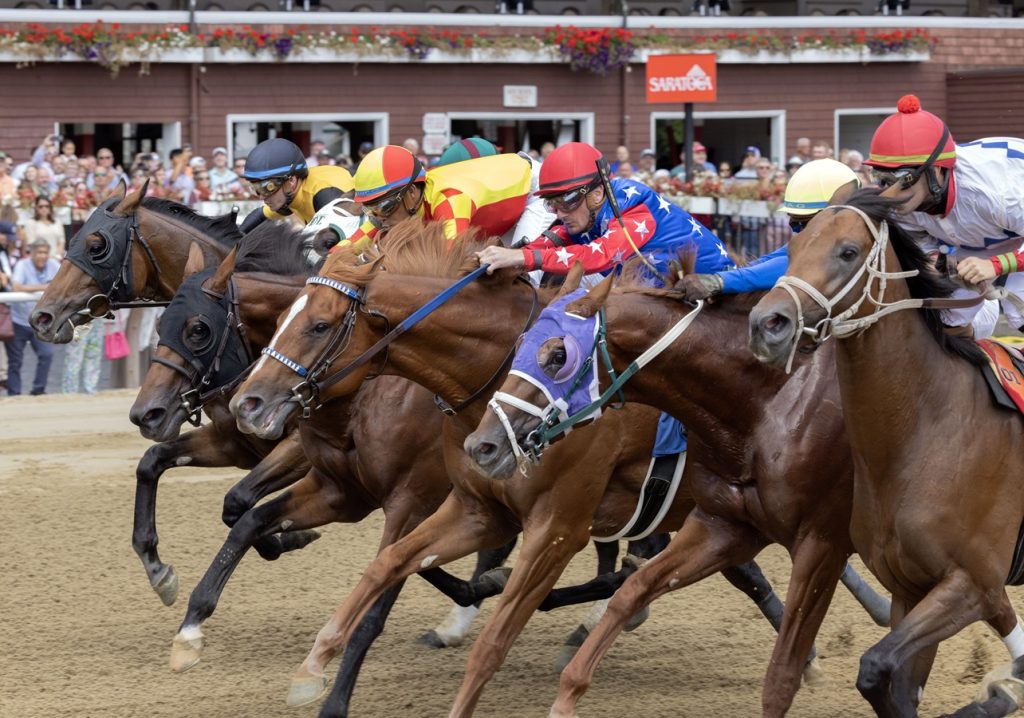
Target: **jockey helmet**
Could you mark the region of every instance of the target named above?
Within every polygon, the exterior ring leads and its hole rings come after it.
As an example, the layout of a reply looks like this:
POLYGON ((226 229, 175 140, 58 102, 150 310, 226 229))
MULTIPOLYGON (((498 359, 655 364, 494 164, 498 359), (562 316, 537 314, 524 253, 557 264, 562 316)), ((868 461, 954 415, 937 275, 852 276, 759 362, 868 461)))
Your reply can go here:
POLYGON ((598 150, 588 143, 572 142, 554 149, 544 161, 540 170, 538 196, 550 197, 564 194, 571 190, 594 186, 601 181, 596 163, 602 156, 598 150))
POLYGON ((869 156, 864 164, 877 168, 924 167, 934 166, 952 168, 956 162, 955 143, 946 125, 939 117, 922 109, 919 99, 913 95, 907 95, 900 98, 897 113, 886 118, 875 132, 871 142, 869 156))
POLYGON ((354 176, 355 200, 361 203, 373 203, 393 194, 400 193, 415 183, 425 181, 426 172, 419 160, 404 147, 388 145, 372 150, 360 161, 354 176))
POLYGON ((818 159, 804 164, 795 172, 787 185, 783 205, 779 210, 798 218, 808 219, 829 205, 831 198, 839 188, 854 181, 859 188, 860 180, 850 167, 833 159, 818 159))
POLYGON ((283 179, 293 176, 304 178, 308 175, 308 168, 304 155, 297 145, 283 138, 273 138, 260 143, 251 151, 246 159, 243 174, 243 178, 251 182, 260 182, 273 179, 283 179))
POLYGON ((461 140, 448 146, 438 160, 437 166, 447 165, 479 157, 490 156, 498 154, 497 148, 490 142, 482 138, 474 137, 461 140))

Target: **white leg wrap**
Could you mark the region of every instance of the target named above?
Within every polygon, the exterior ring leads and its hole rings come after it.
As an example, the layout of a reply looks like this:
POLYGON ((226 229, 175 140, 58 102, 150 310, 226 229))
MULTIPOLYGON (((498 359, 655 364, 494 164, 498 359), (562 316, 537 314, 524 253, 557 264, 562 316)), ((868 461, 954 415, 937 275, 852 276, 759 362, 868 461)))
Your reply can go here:
POLYGON ((1008 650, 1012 659, 1016 659, 1024 654, 1024 631, 1019 622, 1008 635, 1002 639, 1008 650))
POLYGON ((434 629, 439 638, 449 647, 460 646, 479 612, 476 606, 463 607, 455 605, 444 622, 434 629))
POLYGON ((593 603, 590 611, 582 623, 588 632, 592 631, 603 616, 607 609, 610 599, 603 599, 593 603))

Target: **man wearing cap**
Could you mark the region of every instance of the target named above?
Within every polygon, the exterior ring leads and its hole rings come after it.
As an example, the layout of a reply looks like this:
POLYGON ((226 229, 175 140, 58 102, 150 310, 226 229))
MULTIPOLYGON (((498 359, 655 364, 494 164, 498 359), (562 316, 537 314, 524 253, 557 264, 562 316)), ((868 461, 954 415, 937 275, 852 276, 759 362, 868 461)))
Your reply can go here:
POLYGON ((306 158, 307 167, 313 167, 318 166, 321 162, 321 156, 326 150, 326 143, 320 139, 313 139, 310 144, 310 154, 306 158))
POLYGON ((745 150, 744 156, 741 162, 741 168, 732 176, 737 180, 758 180, 756 169, 756 165, 761 158, 761 152, 759 148, 755 146, 748 146, 745 150))
POLYGON ((229 193, 228 186, 238 181, 238 175, 231 170, 228 165, 228 154, 226 148, 222 147, 215 147, 212 152, 212 166, 209 170, 211 192, 215 196, 222 194, 229 193))
MULTIPOLYGON (((695 169, 702 172, 707 172, 713 174, 717 174, 717 169, 712 163, 708 162, 707 155, 707 149, 702 143, 694 141, 692 148, 695 169)), ((687 171, 685 146, 680 153, 680 158, 681 162, 671 170, 671 177, 685 178, 687 171)))
MULTIPOLYGON (((988 258, 1019 248, 1024 234, 1024 140, 1004 137, 988 138, 956 146, 946 124, 937 116, 922 109, 918 97, 907 95, 899 99, 897 113, 885 119, 872 137, 869 158, 864 162, 873 168, 876 180, 884 190, 882 195, 902 200, 893 221, 916 239, 925 251, 940 253, 958 259, 957 270, 961 277, 970 282, 983 283, 997 274, 995 264, 988 258)), ((974 316, 982 308, 980 303, 972 307, 942 311, 943 320, 948 326, 963 329, 966 334, 974 316)), ((1015 326, 1024 323, 1018 313, 1003 303, 1015 326)), ((957 290, 953 296, 959 298, 977 296, 971 290, 957 290)), ((1011 277, 1007 285, 1013 291, 1022 277, 1011 277)), ((1007 273, 1015 271, 1013 266, 999 266, 1007 273)))
POLYGON ((656 169, 656 154, 652 148, 646 148, 641 151, 635 168, 634 179, 649 185, 653 179, 654 173, 656 169))
MULTIPOLYGON (((414 217, 443 223, 445 235, 450 240, 472 227, 479 228, 485 237, 503 236, 511 231, 510 242, 537 235, 551 224, 554 216, 530 211, 530 207, 543 206, 540 200, 532 196, 535 183, 534 163, 528 156, 509 154, 476 157, 426 170, 418 158, 402 146, 388 145, 371 151, 358 166, 354 180, 356 201, 362 203, 369 218, 350 240, 360 251, 398 224, 414 217)), ((471 142, 475 150, 481 149, 471 142)))
POLYGON ((297 217, 303 224, 307 224, 317 212, 334 200, 351 195, 353 188, 352 177, 347 170, 336 166, 320 166, 309 168, 301 150, 293 143, 283 138, 273 138, 257 145, 247 157, 243 177, 249 184, 252 192, 265 203, 247 216, 240 227, 245 234, 267 219, 279 220, 291 216, 297 217))

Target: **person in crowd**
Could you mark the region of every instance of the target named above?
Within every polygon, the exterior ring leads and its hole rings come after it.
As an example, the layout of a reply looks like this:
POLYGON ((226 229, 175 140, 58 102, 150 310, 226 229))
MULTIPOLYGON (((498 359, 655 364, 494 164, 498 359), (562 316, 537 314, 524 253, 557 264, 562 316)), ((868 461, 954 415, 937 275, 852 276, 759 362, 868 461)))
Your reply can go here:
POLYGON ((733 175, 734 179, 739 180, 758 180, 756 168, 757 163, 761 160, 762 156, 760 149, 756 146, 751 145, 746 148, 739 168, 733 175))
POLYGON ((355 160, 356 170, 358 166, 366 156, 368 154, 374 149, 373 143, 369 141, 364 141, 358 147, 355 160))
POLYGON ((656 152, 651 148, 643 148, 640 153, 639 158, 635 166, 634 178, 649 185, 656 169, 656 152))
POLYGON ((812 144, 811 155, 812 160, 828 158, 832 158, 834 153, 833 149, 829 143, 823 140, 817 140, 812 144))
POLYGON ((146 171, 140 167, 131 170, 127 192, 136 192, 141 190, 146 181, 149 177, 146 171))
POLYGON ((6 161, 9 156, 5 153, 0 151, 0 204, 6 204, 15 202, 17 198, 17 184, 10 175, 6 161))
MULTIPOLYGON (((228 167, 228 154, 225 147, 214 147, 211 157, 212 165, 208 171, 211 191, 216 196, 220 196, 230 194, 229 186, 238 182, 239 176, 228 167)), ((244 159, 242 165, 244 170, 244 159)))
POLYGON ((548 156, 555 150, 555 144, 552 142, 545 142, 540 146, 539 153, 541 162, 545 161, 548 156))
POLYGON ((804 160, 798 155, 794 155, 790 157, 785 166, 785 170, 790 179, 800 167, 804 164, 804 160))
POLYGON ((210 201, 214 196, 211 184, 211 176, 208 170, 203 169, 201 170, 196 170, 194 177, 195 184, 195 188, 192 193, 189 204, 194 204, 198 202, 203 202, 210 201))
POLYGON ((76 337, 67 347, 64 358, 61 385, 61 390, 63 394, 82 393, 92 396, 96 393, 100 377, 103 354, 106 319, 98 319, 76 329, 76 337))
POLYGON ((321 139, 317 138, 312 140, 310 143, 310 153, 305 159, 308 167, 314 167, 321 164, 321 158, 323 154, 327 149, 326 143, 321 139))
POLYGON ((354 170, 354 164, 351 157, 347 154, 340 154, 335 157, 334 164, 352 173, 354 170))
MULTIPOLYGON (((15 337, 5 343, 8 361, 7 393, 12 396, 22 394, 21 369, 26 344, 30 344, 37 360, 36 370, 31 390, 31 395, 40 395, 45 393, 54 351, 54 346, 37 338, 27 322, 34 307, 35 302, 19 302, 11 305, 11 316, 15 337)), ((11 287, 14 291, 29 292, 42 291, 55 276, 60 266, 58 262, 50 257, 50 246, 45 239, 37 239, 29 247, 30 255, 20 260, 13 268, 11 287)))
POLYGON ((624 179, 630 179, 634 177, 634 169, 632 163, 628 161, 621 161, 614 176, 624 179))
POLYGON ((169 198, 182 203, 188 202, 195 187, 191 169, 189 164, 193 155, 191 145, 187 145, 173 150, 169 153, 170 166, 170 173, 165 185, 168 191, 169 198))
MULTIPOLYGON (((7 292, 12 291, 12 283, 13 267, 17 260, 15 250, 18 241, 16 228, 17 216, 15 209, 10 205, 3 205, 0 209, 0 292, 7 292)), ((0 345, 0 390, 6 391, 8 367, 6 347, 0 345)))
POLYGON ((103 146, 96 154, 96 166, 91 171, 84 174, 85 178, 90 190, 102 197, 110 196, 120 180, 124 175, 123 171, 115 165, 115 159, 112 149, 103 146))
POLYGON ((811 151, 811 140, 807 137, 801 137, 796 140, 795 149, 795 156, 801 160, 800 164, 805 164, 812 160, 811 151))
POLYGON ((192 156, 188 164, 190 173, 194 179, 196 173, 200 171, 204 171, 208 169, 207 163, 205 158, 201 156, 192 156))
POLYGON ((150 175, 150 179, 146 194, 147 197, 153 197, 161 199, 177 199, 171 194, 166 167, 160 166, 150 175))
POLYGON ((630 150, 625 145, 621 145, 616 148, 614 161, 610 163, 609 168, 610 173, 614 175, 617 174, 619 166, 624 162, 631 162, 630 150))
POLYGON ((244 172, 247 159, 246 157, 236 157, 232 165, 232 171, 240 178, 244 172))
POLYGON ((281 219, 294 215, 306 225, 318 211, 334 200, 351 195, 353 188, 353 177, 347 170, 331 165, 308 168, 302 151, 294 143, 282 138, 273 138, 257 145, 248 156, 242 176, 249 184, 253 192, 263 201, 263 205, 249 214, 242 223, 242 232, 247 233, 267 219, 281 219))
POLYGON ((64 225, 56 221, 52 201, 48 195, 39 195, 33 204, 34 210, 33 217, 24 221, 21 226, 23 246, 31 246, 40 241, 46 242, 50 249, 48 256, 57 257, 63 257, 66 238, 64 225))
POLYGON ((163 161, 160 155, 154 151, 144 157, 144 166, 148 174, 153 175, 160 169, 165 167, 163 161))
MULTIPOLYGON (((695 172, 706 172, 714 174, 717 170, 713 163, 708 162, 707 155, 707 148, 700 142, 694 141, 692 148, 695 172)), ((671 169, 671 177, 684 179, 687 174, 685 146, 680 150, 680 163, 671 169)))
MULTIPOLYGON (((426 170, 418 159, 403 147, 388 145, 374 150, 360 163, 355 176, 355 200, 362 203, 368 218, 349 240, 359 250, 372 244, 378 237, 400 223, 415 218, 443 223, 446 237, 450 240, 471 227, 479 227, 487 237, 499 237, 511 232, 511 242, 535 237, 550 225, 554 217, 544 209, 543 202, 534 192, 540 170, 529 156, 524 154, 504 154, 476 157, 426 170)), ((473 138, 467 141, 479 152, 484 140, 473 138)))
MULTIPOLYGON (((883 189, 883 195, 901 201, 893 221, 910 235, 924 251, 950 257, 961 278, 984 289, 988 281, 1001 273, 1010 274, 1006 288, 1018 295, 1024 294, 1024 274, 1002 254, 1019 250, 1024 232, 1024 139, 1003 137, 988 138, 957 145, 943 119, 923 109, 917 96, 907 95, 899 99, 896 113, 885 119, 873 134, 867 164, 873 168, 876 181, 883 189)), ((973 318, 983 308, 981 303, 965 308, 942 310, 942 317, 951 334, 973 335, 973 318)), ((1010 304, 1003 307, 1014 326, 1020 326, 1024 320, 1010 304)), ((974 298, 978 292, 962 288, 953 293, 953 298, 974 298)))
POLYGON ((39 188, 39 194, 51 195, 55 193, 57 188, 57 183, 54 181, 51 169, 47 166, 41 166, 37 168, 36 179, 36 183, 39 188))
POLYGON ((407 138, 401 145, 412 154, 425 166, 428 164, 427 158, 421 151, 420 143, 414 138, 407 138))

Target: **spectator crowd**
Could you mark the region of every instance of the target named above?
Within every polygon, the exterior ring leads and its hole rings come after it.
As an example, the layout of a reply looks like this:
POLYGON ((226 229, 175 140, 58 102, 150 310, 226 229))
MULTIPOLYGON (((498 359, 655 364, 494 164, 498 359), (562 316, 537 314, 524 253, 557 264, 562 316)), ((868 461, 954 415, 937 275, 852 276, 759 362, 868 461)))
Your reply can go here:
MULTIPOLYGON (((10 155, 0 150, 0 291, 37 291, 52 279, 67 243, 96 207, 116 193, 123 181, 132 191, 146 186, 146 196, 168 199, 191 206, 210 201, 239 201, 255 199, 247 182, 241 180, 246 158, 236 158, 231 165, 226 147, 214 147, 206 160, 186 144, 170 151, 166 158, 155 152, 137 153, 126 166, 117 162, 114 150, 103 146, 94 154, 77 155, 75 141, 50 134, 34 149, 29 160, 16 164, 10 155)), ((685 149, 674 163, 647 147, 635 155, 626 145, 617 148, 609 169, 615 176, 645 183, 671 200, 686 205, 692 197, 714 198, 709 213, 692 206, 691 213, 713 230, 737 256, 752 260, 788 242, 791 235, 787 216, 772 211, 781 205, 789 178, 803 163, 836 155, 828 142, 799 138, 793 155, 783 164, 764 155, 759 147, 751 144, 736 161, 696 141, 692 147, 693 169, 686 166, 685 149), (765 202, 759 213, 737 211, 739 201, 765 202)), ((11 304, 12 337, 4 340, 0 358, 0 390, 14 395, 22 392, 20 370, 28 347, 36 354, 36 373, 31 385, 31 394, 45 394, 54 348, 35 339, 27 323, 32 304, 11 304)), ((61 386, 64 392, 96 392, 107 322, 98 321, 81 329, 64 357, 61 386)), ((361 158, 374 148, 371 142, 360 143, 355 157, 332 155, 324 141, 314 138, 309 147, 308 165, 338 164, 354 172, 361 158)), ((867 187, 872 179, 859 151, 842 149, 835 158, 849 166, 867 187)), ((408 139, 402 144, 428 167, 438 159, 424 156, 416 139, 408 139)), ((556 146, 548 141, 529 153, 541 163, 556 146)))

